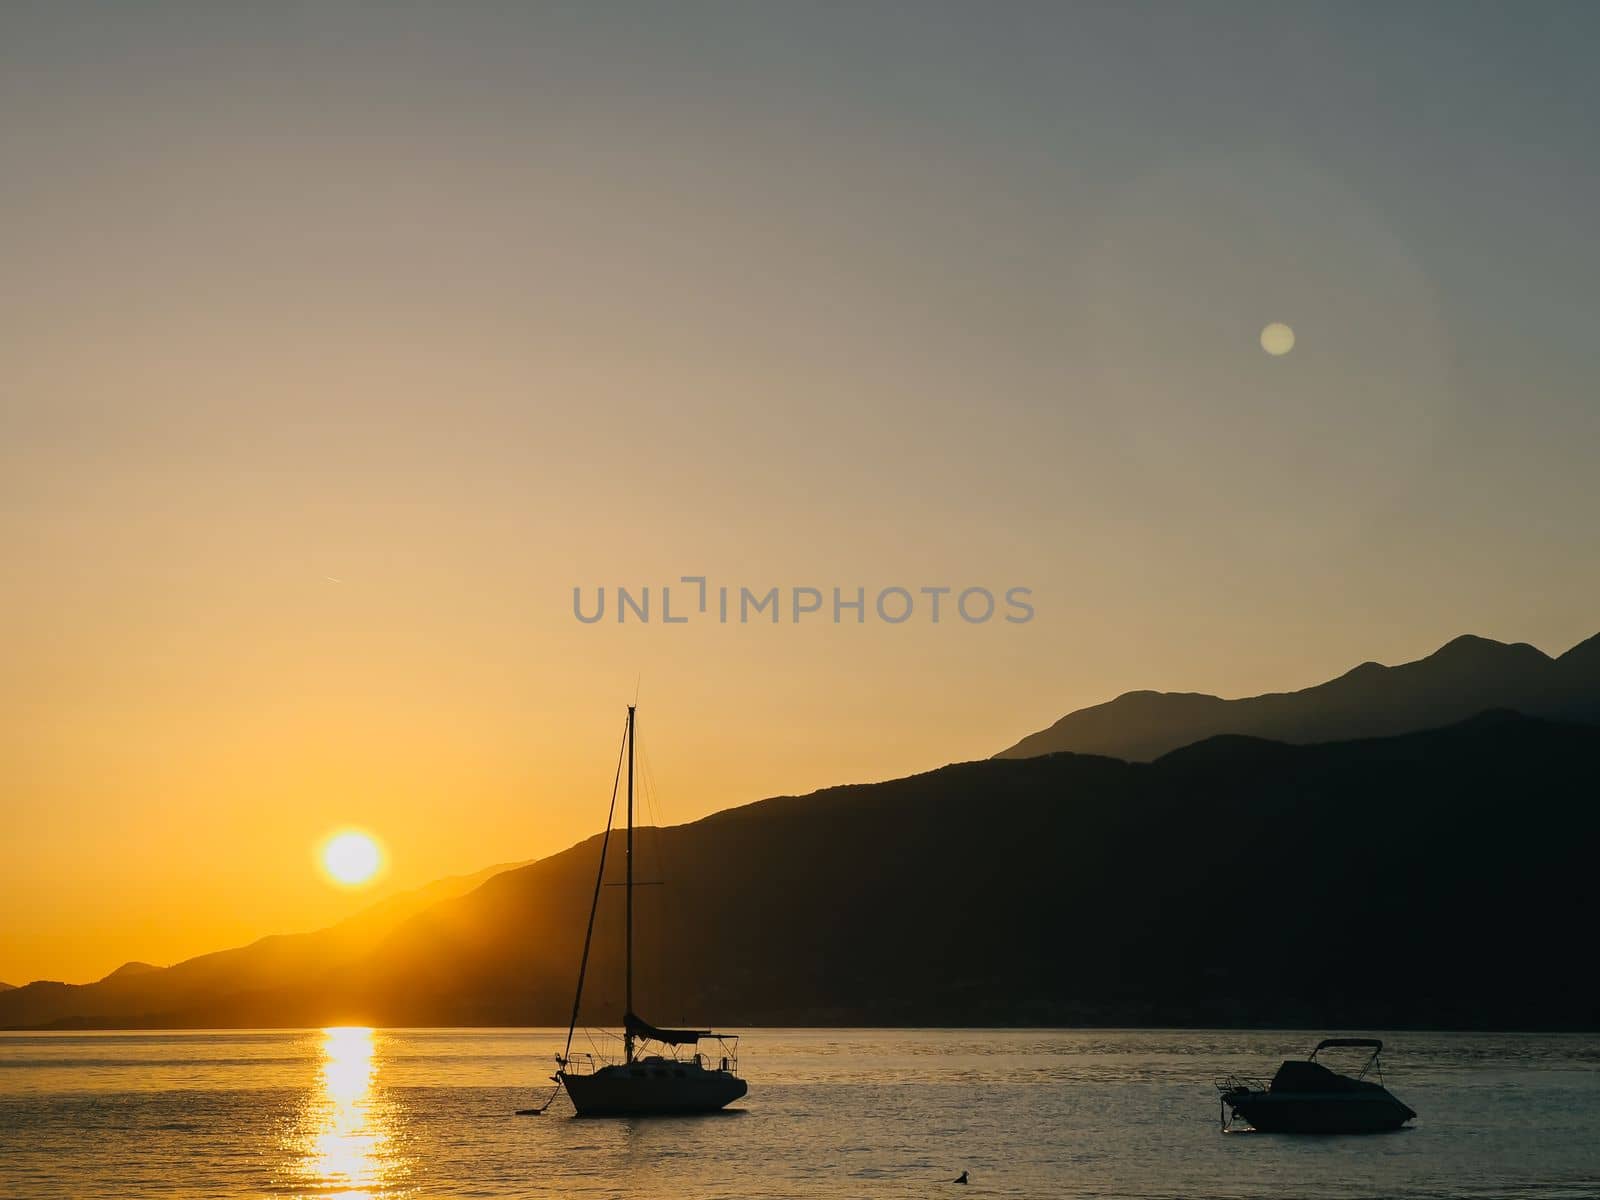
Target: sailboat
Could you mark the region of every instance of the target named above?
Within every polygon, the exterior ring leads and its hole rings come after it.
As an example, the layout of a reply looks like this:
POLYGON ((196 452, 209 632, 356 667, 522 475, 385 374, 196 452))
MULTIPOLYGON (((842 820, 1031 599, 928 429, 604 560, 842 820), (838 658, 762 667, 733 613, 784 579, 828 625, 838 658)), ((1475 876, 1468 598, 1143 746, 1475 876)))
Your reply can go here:
POLYGON ((659 1028, 640 1017, 633 1009, 633 827, 636 706, 628 706, 625 739, 627 769, 627 826, 625 848, 625 1002, 622 1016, 623 1054, 621 1061, 605 1061, 590 1055, 573 1056, 571 1049, 604 874, 616 796, 615 786, 601 854, 565 1051, 557 1057, 556 1086, 566 1090, 579 1116, 636 1116, 716 1112, 747 1093, 747 1083, 737 1075, 738 1037, 702 1029, 659 1028), (703 1052, 708 1043, 717 1047, 713 1054, 703 1052))

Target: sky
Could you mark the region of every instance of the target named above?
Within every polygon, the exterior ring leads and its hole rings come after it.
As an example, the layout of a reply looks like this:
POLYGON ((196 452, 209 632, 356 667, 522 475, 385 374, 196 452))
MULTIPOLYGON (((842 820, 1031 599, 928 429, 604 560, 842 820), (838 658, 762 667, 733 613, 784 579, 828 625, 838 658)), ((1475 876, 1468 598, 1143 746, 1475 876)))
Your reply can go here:
POLYGON ((625 707, 636 697, 661 820, 989 755, 1073 709, 1139 687, 1243 695, 1310 685, 1366 660, 1408 661, 1467 631, 1560 652, 1600 629, 1596 311, 1600 9, 1585 4, 831 5, 208 4, 8 4, 0 15, 0 490, 0 795, 0 981, 96 979, 129 958, 157 963, 338 919, 400 888, 562 849, 602 825, 625 707), (353 826, 380 840, 386 866, 367 888, 334 887, 315 860, 323 838, 353 826), (714 619, 721 587, 780 590, 781 621, 714 619), (615 622, 616 587, 653 594, 652 621, 615 622), (949 609, 963 588, 989 589, 996 616, 970 623, 949 609), (865 620, 831 620, 833 588, 866 590, 865 620), (874 611, 882 589, 905 588, 916 608, 897 625, 874 611), (1293 327, 1292 352, 1264 354, 1259 334, 1272 321, 1293 327), (794 588, 817 588, 825 607, 793 620, 794 588), (924 587, 952 587, 935 623, 924 587))

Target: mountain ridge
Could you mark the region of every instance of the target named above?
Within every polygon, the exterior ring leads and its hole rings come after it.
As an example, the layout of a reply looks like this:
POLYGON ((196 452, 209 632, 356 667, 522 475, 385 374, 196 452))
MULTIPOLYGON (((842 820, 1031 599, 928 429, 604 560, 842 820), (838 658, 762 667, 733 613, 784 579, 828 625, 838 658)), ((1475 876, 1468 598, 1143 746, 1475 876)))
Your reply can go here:
MULTIPOLYGON (((659 1023, 807 1024, 1352 1025, 1455 1028, 1600 1028, 1600 971, 1562 933, 1600 915, 1600 902, 1584 886, 1586 848, 1600 831, 1588 784, 1600 759, 1600 727, 1499 713, 1420 733, 1300 746, 1230 735, 1203 740, 1147 764, 1075 753, 957 763, 904 779, 763 799, 674 827, 638 830, 641 868, 670 884, 641 893, 636 914, 636 1009, 659 1023), (1369 968, 1378 986, 1359 984, 1346 964, 1369 968)), ((301 975, 230 980, 231 991, 177 992, 144 975, 142 995, 95 984, 27 1023, 13 993, 0 994, 0 1026, 105 1027, 562 1024, 568 1015, 601 834, 505 873, 397 922, 365 953, 301 975)), ((620 893, 604 889, 582 1017, 613 1026, 620 1011, 620 893)))
POLYGON ((130 1000, 165 992, 174 998, 191 1000, 210 995, 218 985, 263 987, 287 971, 331 970, 339 963, 362 955, 378 944, 391 928, 416 911, 476 887, 495 874, 526 864, 512 861, 441 879, 390 896, 332 925, 303 933, 266 935, 244 945, 200 954, 163 968, 130 960, 99 980, 81 984, 41 979, 0 991, 23 1018, 14 1023, 0 1010, 0 1026, 53 1020, 64 1009, 70 1010, 83 995, 130 1000))
POLYGON ((1526 642, 1506 643, 1464 633, 1424 658, 1391 666, 1366 661, 1329 680, 1298 690, 1231 699, 1200 692, 1129 691, 1107 702, 1078 709, 994 755, 998 758, 1021 758, 1067 750, 1105 754, 1134 761, 1150 761, 1167 752, 1217 734, 1235 733, 1300 744, 1389 735, 1443 726, 1488 709, 1504 708, 1553 719, 1600 721, 1600 633, 1554 658, 1526 642))

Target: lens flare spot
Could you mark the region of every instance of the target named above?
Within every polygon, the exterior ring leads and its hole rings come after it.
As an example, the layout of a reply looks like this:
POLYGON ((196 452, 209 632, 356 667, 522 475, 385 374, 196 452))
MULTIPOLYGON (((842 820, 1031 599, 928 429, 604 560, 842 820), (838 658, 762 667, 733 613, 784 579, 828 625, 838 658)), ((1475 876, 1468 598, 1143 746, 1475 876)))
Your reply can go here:
POLYGON ((1287 354, 1294 348, 1296 339, 1294 331, 1289 325, 1279 322, 1273 322, 1266 325, 1260 333, 1260 345, 1267 354, 1278 358, 1287 354))

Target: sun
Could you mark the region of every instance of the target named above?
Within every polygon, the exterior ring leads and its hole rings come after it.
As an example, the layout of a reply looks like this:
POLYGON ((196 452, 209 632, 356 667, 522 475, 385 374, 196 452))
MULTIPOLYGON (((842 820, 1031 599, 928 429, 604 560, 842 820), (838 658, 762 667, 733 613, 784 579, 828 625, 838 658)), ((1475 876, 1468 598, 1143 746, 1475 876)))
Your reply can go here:
POLYGON ((367 883, 375 876, 382 864, 382 853, 376 840, 367 833, 357 830, 346 830, 333 835, 323 845, 319 856, 322 867, 332 881, 343 886, 354 887, 367 883))

